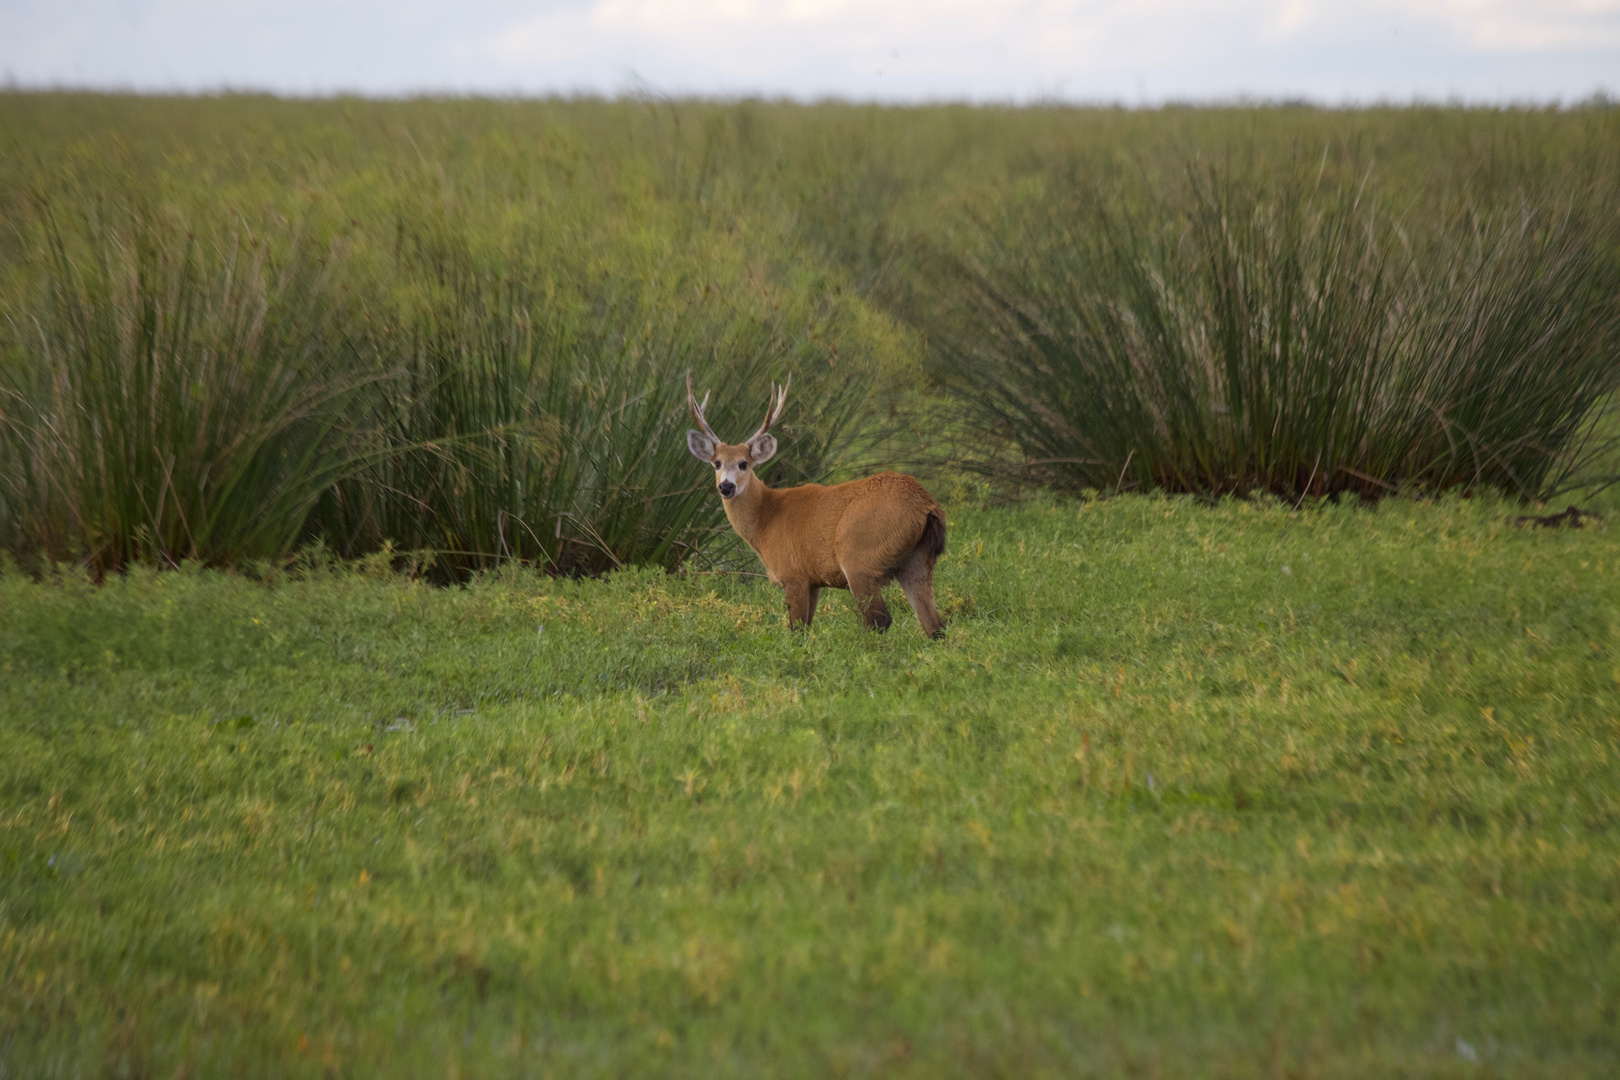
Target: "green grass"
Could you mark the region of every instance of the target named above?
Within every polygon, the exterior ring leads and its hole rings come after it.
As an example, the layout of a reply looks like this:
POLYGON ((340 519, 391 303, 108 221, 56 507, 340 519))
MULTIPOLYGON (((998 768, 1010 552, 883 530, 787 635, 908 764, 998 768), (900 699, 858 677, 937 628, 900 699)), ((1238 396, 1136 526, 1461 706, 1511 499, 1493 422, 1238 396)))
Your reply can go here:
POLYGON ((109 579, 0 577, 0 1067, 6 1076, 335 1075, 435 1076, 725 1075, 1608 1076, 1620 1068, 1620 545, 1612 529, 1516 530, 1513 506, 1488 499, 1343 507, 1129 497, 955 513, 938 581, 949 636, 928 642, 903 610, 887 636, 861 632, 847 596, 833 595, 811 634, 787 633, 779 594, 754 577, 629 571, 598 580, 549 579, 511 569, 440 590, 367 566, 266 571, 263 580, 192 569, 109 579))
POLYGON ((344 556, 431 548, 444 578, 516 558, 566 574, 633 564, 675 565, 726 531, 701 482, 679 464, 683 370, 715 389, 717 419, 750 430, 769 382, 795 376, 776 479, 843 478, 883 458, 985 458, 987 434, 1024 440, 1016 457, 1101 462, 1018 475, 1078 490, 1121 482, 1214 492, 1460 484, 1545 495, 1570 468, 1590 480, 1578 435, 1613 382, 1620 110, 1599 101, 1571 109, 989 108, 683 101, 279 100, 0 92, 0 547, 32 566, 71 559, 98 571, 191 558, 239 568, 319 539, 344 556), (928 285, 930 268, 984 248, 975 222, 1016 223, 988 286, 1049 322, 1056 354, 1020 364, 974 336, 1007 312, 928 285), (1147 258, 1086 261, 1118 238, 1073 192, 1093 192, 1158 246, 1147 258), (1237 200, 1169 198, 1195 162, 1254 182, 1237 200), (950 376, 966 402, 1002 406, 967 418, 942 408, 929 377, 953 349, 971 354, 950 376), (1056 416, 1052 439, 1034 438, 1031 421, 1056 416))

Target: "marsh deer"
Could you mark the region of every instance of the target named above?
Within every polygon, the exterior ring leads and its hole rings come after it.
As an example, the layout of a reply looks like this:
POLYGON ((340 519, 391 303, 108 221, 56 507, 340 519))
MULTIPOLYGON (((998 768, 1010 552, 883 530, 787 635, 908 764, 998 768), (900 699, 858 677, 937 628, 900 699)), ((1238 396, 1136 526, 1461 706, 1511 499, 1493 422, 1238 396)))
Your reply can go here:
POLYGON ((810 484, 777 490, 769 487, 757 476, 757 468, 775 454, 778 442, 768 429, 780 418, 791 378, 779 391, 774 384, 765 419, 756 432, 740 444, 726 444, 709 428, 704 415, 709 396, 697 402, 688 372, 688 406, 699 430, 688 430, 687 443, 692 455, 714 467, 717 486, 729 523, 760 557, 770 581, 785 590, 790 628, 811 624, 821 588, 847 589, 854 595, 866 627, 885 631, 893 622, 882 597, 883 586, 897 579, 925 634, 943 636, 942 621, 935 605, 932 580, 935 563, 946 547, 946 526, 943 510, 915 477, 889 472, 832 486, 810 484))

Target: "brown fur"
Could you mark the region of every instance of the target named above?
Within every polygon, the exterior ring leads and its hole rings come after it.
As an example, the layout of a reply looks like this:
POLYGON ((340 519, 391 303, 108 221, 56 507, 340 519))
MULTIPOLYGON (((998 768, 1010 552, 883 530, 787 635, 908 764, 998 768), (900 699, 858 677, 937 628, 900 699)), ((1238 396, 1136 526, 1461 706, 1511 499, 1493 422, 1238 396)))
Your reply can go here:
POLYGON ((704 418, 708 396, 698 403, 687 375, 688 408, 700 429, 686 432, 689 451, 715 468, 717 485, 730 524, 762 559, 769 579, 785 590, 790 627, 808 626, 813 619, 821 588, 849 589, 855 597, 866 627, 885 630, 893 623, 882 597, 883 586, 898 580, 925 633, 941 637, 943 624, 934 602, 932 578, 935 562, 945 548, 946 528, 943 510, 916 478, 891 472, 830 487, 812 484, 774 491, 758 478, 757 467, 774 456, 778 442, 768 429, 781 415, 792 376, 779 390, 773 385, 770 405, 758 430, 741 444, 723 444, 704 418))
MULTIPOLYGON (((920 482, 910 476, 890 472, 833 486, 810 484, 776 491, 754 476, 723 507, 733 528, 758 554, 771 581, 785 589, 790 626, 810 625, 821 588, 848 589, 854 595, 866 626, 884 631, 893 622, 880 592, 889 582, 898 580, 925 633, 941 637, 943 624, 934 602, 932 578, 936 560, 945 549, 945 513, 920 482)), ((748 447, 719 445, 716 460, 749 454, 748 447)))

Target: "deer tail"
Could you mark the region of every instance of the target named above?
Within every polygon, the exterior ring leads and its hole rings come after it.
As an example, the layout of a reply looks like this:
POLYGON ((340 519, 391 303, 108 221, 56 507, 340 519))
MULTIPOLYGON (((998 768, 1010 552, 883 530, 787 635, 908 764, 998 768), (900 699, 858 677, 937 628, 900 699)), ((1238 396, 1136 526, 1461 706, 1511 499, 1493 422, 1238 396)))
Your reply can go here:
POLYGON ((930 567, 945 550, 947 537, 945 517, 942 509, 936 506, 928 512, 918 545, 924 552, 930 567))

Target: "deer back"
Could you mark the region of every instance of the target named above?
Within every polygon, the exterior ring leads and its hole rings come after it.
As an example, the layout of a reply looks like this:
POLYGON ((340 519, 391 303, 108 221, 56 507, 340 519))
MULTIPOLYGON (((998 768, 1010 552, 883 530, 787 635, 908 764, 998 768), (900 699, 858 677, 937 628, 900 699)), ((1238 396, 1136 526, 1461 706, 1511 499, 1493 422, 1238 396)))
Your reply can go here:
MULTIPOLYGON (((921 543, 930 514, 939 510, 938 504, 915 478, 893 472, 832 486, 813 485, 763 492, 767 497, 753 543, 773 581, 804 580, 819 586, 848 587, 848 576, 884 577, 921 543)), ((737 532, 749 537, 740 525, 737 532)))

